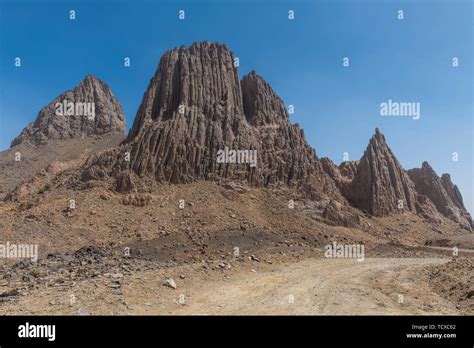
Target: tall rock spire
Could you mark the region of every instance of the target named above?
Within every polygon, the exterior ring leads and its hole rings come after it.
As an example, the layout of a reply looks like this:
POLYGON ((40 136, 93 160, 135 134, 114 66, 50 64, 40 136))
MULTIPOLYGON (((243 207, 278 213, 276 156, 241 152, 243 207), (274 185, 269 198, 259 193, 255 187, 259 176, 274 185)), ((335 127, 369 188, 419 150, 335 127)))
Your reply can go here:
POLYGON ((347 198, 359 208, 365 210, 374 215, 380 216, 416 210, 416 195, 414 186, 405 170, 402 167, 386 143, 384 135, 377 128, 356 168, 356 174, 350 183, 345 189, 345 194, 347 198))
POLYGON ((193 43, 188 49, 184 46, 167 51, 161 58, 158 68, 145 93, 138 111, 131 131, 129 135, 129 140, 133 139, 149 123, 153 121, 165 121, 177 117, 181 114, 187 114, 201 112, 215 112, 213 108, 225 106, 227 113, 241 113, 242 107, 242 98, 237 69, 234 65, 234 57, 225 44, 210 42, 193 43))

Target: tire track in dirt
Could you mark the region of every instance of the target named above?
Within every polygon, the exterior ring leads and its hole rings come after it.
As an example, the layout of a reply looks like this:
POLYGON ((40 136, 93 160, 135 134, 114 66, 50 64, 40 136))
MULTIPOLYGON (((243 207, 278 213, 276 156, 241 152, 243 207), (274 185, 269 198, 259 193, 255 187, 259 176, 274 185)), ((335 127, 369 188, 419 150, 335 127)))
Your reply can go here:
POLYGON ((244 270, 228 281, 215 281, 199 284, 189 290, 191 300, 184 305, 174 310, 171 314, 329 314, 355 315, 370 314, 456 314, 457 310, 454 306, 429 289, 427 282, 421 277, 417 276, 423 267, 442 264, 450 260, 446 258, 367 258, 361 262, 351 259, 308 259, 282 267, 255 272, 244 270), (399 303, 399 295, 403 295, 403 303, 399 303))

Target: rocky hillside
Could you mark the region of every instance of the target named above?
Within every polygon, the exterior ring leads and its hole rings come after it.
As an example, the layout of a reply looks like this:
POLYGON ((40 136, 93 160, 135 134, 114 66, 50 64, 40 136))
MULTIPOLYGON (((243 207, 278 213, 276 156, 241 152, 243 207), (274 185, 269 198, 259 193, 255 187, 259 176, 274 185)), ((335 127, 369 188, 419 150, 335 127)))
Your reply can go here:
POLYGON ((457 186, 452 183, 449 174, 443 174, 441 179, 436 173, 430 165, 426 161, 422 163, 422 167, 409 170, 408 173, 411 179, 415 184, 416 189, 419 194, 428 197, 440 213, 444 216, 454 221, 458 222, 467 229, 471 229, 473 226, 472 220, 470 214, 466 211, 461 194, 457 186))
POLYGON ((307 143, 302 129, 296 124, 291 124, 284 104, 265 80, 253 71, 239 80, 237 68, 234 64, 234 56, 224 44, 201 42, 191 46, 173 49, 165 53, 144 95, 132 128, 123 147, 91 160, 83 175, 84 180, 100 179, 130 170, 137 175, 151 177, 161 182, 185 183, 197 180, 232 179, 243 180, 254 186, 265 186, 281 184, 300 188, 309 193, 325 191, 330 196, 341 198, 332 181, 322 169, 314 151, 307 143), (221 162, 219 158, 222 152, 228 153, 221 162), (129 161, 123 160, 126 152, 130 155, 129 161), (232 151, 236 151, 236 156, 232 158, 232 151))
POLYGON ((115 147, 124 139, 125 121, 123 109, 106 84, 92 75, 88 75, 74 90, 64 92, 39 111, 37 119, 24 128, 20 135, 13 140, 10 148, 0 153, 0 198, 18 196, 11 190, 24 191, 30 188, 30 180, 37 181, 37 176, 43 178, 53 162, 59 163, 73 161, 104 150, 115 147))
POLYGON ((473 227, 471 218, 464 206, 461 193, 457 187, 451 182, 449 174, 444 174, 440 179, 426 161, 420 169, 413 169, 406 171, 400 164, 388 145, 382 133, 377 128, 361 159, 353 162, 346 161, 337 166, 328 158, 321 159, 322 167, 334 181, 342 194, 352 205, 375 216, 384 216, 409 212, 415 213, 423 217, 430 222, 440 222, 441 215, 461 224, 463 228, 469 230, 473 227))
POLYGON ((125 119, 123 109, 108 86, 102 81, 91 75, 87 75, 72 91, 66 91, 58 96, 40 111, 34 123, 30 123, 11 143, 11 147, 26 142, 35 145, 40 145, 50 140, 57 140, 73 138, 81 138, 85 136, 115 133, 123 134, 125 130, 125 119))

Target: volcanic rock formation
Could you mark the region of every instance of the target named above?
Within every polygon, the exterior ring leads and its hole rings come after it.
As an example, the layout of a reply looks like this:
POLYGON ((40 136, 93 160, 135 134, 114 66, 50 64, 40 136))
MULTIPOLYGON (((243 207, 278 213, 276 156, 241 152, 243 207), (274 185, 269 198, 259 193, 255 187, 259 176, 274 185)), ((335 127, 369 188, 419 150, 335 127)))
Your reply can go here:
POLYGON ((342 164, 339 170, 341 177, 346 178, 346 182, 340 183, 341 191, 348 200, 357 207, 370 213, 377 216, 382 216, 397 213, 416 210, 416 194, 415 189, 406 172, 402 167, 386 143, 385 136, 377 129, 362 157, 358 163, 348 163, 342 164))
POLYGON ((443 174, 441 179, 436 173, 430 165, 426 161, 422 163, 422 167, 409 170, 408 173, 411 179, 415 184, 416 191, 421 195, 423 195, 429 198, 439 212, 444 216, 454 221, 458 222, 465 228, 470 230, 473 227, 470 215, 466 210, 464 206, 462 197, 458 188, 451 181, 449 174, 443 174))
POLYGON ((161 59, 158 68, 145 93, 131 130, 122 148, 91 160, 90 165, 84 172, 83 179, 100 179, 111 175, 117 177, 116 173, 129 170, 141 176, 150 176, 161 182, 184 183, 199 179, 227 178, 245 180, 251 185, 266 186, 281 183, 292 186, 330 187, 334 194, 340 196, 331 180, 322 169, 314 151, 306 142, 303 131, 297 124, 291 124, 283 102, 266 82, 253 71, 239 81, 237 69, 234 65, 234 56, 223 43, 200 42, 191 46, 173 49, 165 53, 161 59), (218 162, 219 151, 241 151, 240 161, 218 162), (251 166, 245 159, 248 151, 257 151, 257 166, 251 166), (130 154, 130 162, 122 160, 125 152, 130 154))
POLYGON ((470 215, 465 209, 460 191, 451 181, 449 174, 444 174, 440 179, 427 162, 424 162, 421 169, 404 170, 386 143, 385 138, 377 128, 362 158, 358 161, 346 161, 337 166, 328 157, 320 160, 323 169, 334 181, 343 196, 354 206, 376 216, 385 216, 410 211, 418 214, 430 222, 439 223, 443 216, 460 223, 467 231, 472 229, 472 221, 470 215))
POLYGON ((27 142, 37 146, 50 139, 57 139, 78 138, 91 135, 100 135, 108 133, 124 133, 125 127, 125 121, 123 109, 107 85, 102 81, 91 75, 87 75, 83 81, 71 91, 67 91, 61 94, 57 97, 49 104, 40 110, 35 122, 30 124, 24 128, 20 135, 13 140, 11 144, 12 147, 21 143, 27 142), (68 114, 69 109, 72 114, 68 114), (93 110, 93 114, 89 112, 93 110))
POLYGON ((318 159, 314 150, 307 143, 302 129, 296 124, 291 124, 284 104, 267 82, 253 71, 239 80, 237 68, 234 64, 234 56, 223 43, 202 42, 186 47, 175 48, 164 54, 144 95, 132 128, 121 146, 91 157, 80 173, 80 182, 112 179, 118 192, 130 192, 136 190, 136 181, 145 182, 141 178, 150 178, 158 182, 187 183, 197 180, 229 180, 244 181, 253 186, 268 187, 283 185, 295 188, 306 196, 317 201, 323 219, 350 227, 359 223, 358 213, 352 206, 376 216, 383 216, 408 212, 417 213, 429 221, 438 222, 443 214, 468 227, 466 214, 459 191, 446 175, 440 180, 434 191, 442 190, 449 201, 449 209, 439 202, 436 195, 417 182, 416 187, 388 146, 382 133, 377 129, 361 159, 353 162, 346 161, 337 166, 328 158, 318 159), (226 155, 224 161, 218 160, 223 150, 227 154, 234 152, 234 157, 226 155), (249 153, 256 152, 256 162, 251 165, 249 153))

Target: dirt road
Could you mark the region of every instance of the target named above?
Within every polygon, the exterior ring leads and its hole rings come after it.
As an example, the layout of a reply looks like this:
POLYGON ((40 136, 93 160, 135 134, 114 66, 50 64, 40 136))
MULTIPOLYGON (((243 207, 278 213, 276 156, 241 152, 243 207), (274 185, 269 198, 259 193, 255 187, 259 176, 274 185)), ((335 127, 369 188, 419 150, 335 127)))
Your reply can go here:
POLYGON ((231 269, 216 269, 204 272, 202 267, 189 266, 183 268, 160 270, 142 270, 120 278, 121 287, 119 291, 113 278, 103 276, 78 282, 72 287, 47 283, 15 301, 0 305, 0 314, 76 314, 80 313, 114 315, 196 315, 221 314, 226 315, 239 314, 248 315, 263 314, 274 315, 279 314, 340 315, 386 314, 460 314, 455 304, 440 296, 430 286, 430 273, 425 269, 449 262, 449 258, 367 258, 361 262, 351 259, 306 258, 300 261, 292 260, 270 264, 263 262, 235 262, 231 269), (173 289, 163 285, 163 280, 169 277, 176 279, 177 288, 173 289), (75 299, 75 303, 70 303, 71 298, 75 299))
POLYGON ((422 267, 444 263, 450 259, 430 258, 376 258, 359 262, 355 260, 339 259, 309 259, 280 268, 241 274, 229 281, 203 285, 191 292, 192 300, 172 313, 176 314, 348 314, 438 314, 457 313, 454 305, 446 301, 431 291, 423 278, 418 275, 422 267))

